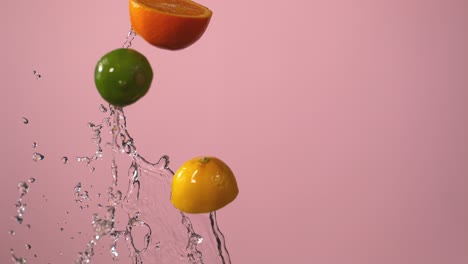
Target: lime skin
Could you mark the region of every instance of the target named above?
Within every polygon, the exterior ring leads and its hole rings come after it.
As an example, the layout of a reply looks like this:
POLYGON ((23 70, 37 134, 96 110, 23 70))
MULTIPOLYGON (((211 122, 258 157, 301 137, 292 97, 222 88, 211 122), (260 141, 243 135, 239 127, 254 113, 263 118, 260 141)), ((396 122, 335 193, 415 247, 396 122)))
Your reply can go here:
POLYGON ((134 103, 144 96, 150 88, 153 77, 153 72, 150 64, 145 56, 138 52, 132 49, 123 48, 119 48, 104 55, 98 62, 95 68, 94 78, 96 87, 102 98, 112 105, 119 107, 123 107, 134 103))

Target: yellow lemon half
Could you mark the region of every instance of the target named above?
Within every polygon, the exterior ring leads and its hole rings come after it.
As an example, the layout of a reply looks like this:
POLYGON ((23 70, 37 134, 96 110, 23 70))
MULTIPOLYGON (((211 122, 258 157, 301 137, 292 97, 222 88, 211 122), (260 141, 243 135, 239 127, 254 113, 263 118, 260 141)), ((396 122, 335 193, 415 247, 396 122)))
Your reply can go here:
POLYGON ((221 160, 215 157, 201 156, 187 161, 175 172, 172 183, 171 203, 178 209, 187 213, 208 213, 220 209, 233 201, 237 196, 239 191, 235 177, 230 168, 221 160))

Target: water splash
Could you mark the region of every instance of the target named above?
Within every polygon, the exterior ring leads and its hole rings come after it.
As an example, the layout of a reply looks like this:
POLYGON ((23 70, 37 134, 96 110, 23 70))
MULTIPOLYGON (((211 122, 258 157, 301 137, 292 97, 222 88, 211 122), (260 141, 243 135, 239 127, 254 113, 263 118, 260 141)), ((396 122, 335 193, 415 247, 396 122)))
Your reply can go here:
POLYGON ((81 182, 79 182, 75 185, 74 189, 75 201, 77 203, 82 203, 90 200, 89 192, 85 190, 82 190, 82 186, 81 182))
MULTIPOLYGON (((14 218, 18 224, 22 224, 24 219, 23 219, 26 207, 26 205, 23 201, 23 199, 29 191, 29 187, 27 183, 23 181, 19 181, 18 186, 19 197, 15 205, 17 209, 17 214, 14 218)), ((10 255, 13 262, 17 264, 26 264, 26 259, 21 257, 17 257, 15 254, 13 249, 10 249, 10 255)), ((15 231, 10 229, 9 234, 11 235, 15 235, 15 231)), ((29 249, 28 244, 30 248, 30 245, 28 243, 25 248, 29 249)))
POLYGON ((105 113, 108 111, 106 107, 102 104, 100 104, 99 109, 100 112, 105 113))
MULTIPOLYGON (((134 140, 130 135, 127 129, 125 114, 121 108, 116 108, 110 105, 108 109, 109 117, 103 120, 100 125, 88 125, 99 131, 100 136, 103 128, 110 127, 111 142, 105 145, 110 147, 112 156, 111 166, 112 184, 107 188, 108 204, 105 215, 95 214, 92 221, 94 234, 87 244, 84 250, 80 252, 75 263, 81 264, 90 262, 95 253, 96 245, 104 237, 110 237, 112 242, 109 248, 109 254, 115 261, 121 256, 119 244, 123 241, 134 264, 142 264, 145 258, 160 263, 173 263, 178 259, 182 261, 194 264, 204 264, 203 253, 197 248, 201 243, 205 243, 203 237, 195 231, 191 221, 187 215, 174 209, 168 202, 170 181, 174 173, 169 167, 169 160, 168 156, 163 156, 155 163, 150 162, 138 153, 134 140), (130 163, 127 174, 127 188, 125 193, 119 189, 119 168, 116 157, 121 154, 130 158, 130 163), (115 214, 116 210, 123 210, 128 217, 128 221, 124 229, 117 230, 115 226, 115 214), (180 228, 164 220, 168 215, 179 216, 181 224, 180 228), (156 184, 163 192, 157 202, 151 190, 156 184), (158 232, 154 238, 153 225, 157 226, 158 232), (103 126, 106 120, 110 120, 110 126, 103 126), (155 182, 141 183, 150 180, 155 182), (165 237, 166 241, 160 240, 165 237)), ((223 263, 230 263, 229 257, 224 244, 217 245, 223 263)), ((97 149, 101 154, 101 159, 103 154, 101 146, 102 139, 99 136, 99 140, 95 141, 97 149)), ((224 243, 224 238, 217 227, 216 234, 223 239, 217 239, 217 243, 224 243)), ((81 157, 88 165, 97 160, 92 158, 81 157)), ((216 218, 212 219, 216 224, 216 218)))
MULTIPOLYGON (((93 162, 103 159, 103 146, 110 147, 112 184, 107 189, 107 206, 98 203, 99 213, 94 213, 91 222, 93 233, 83 251, 79 252, 75 263, 79 264, 90 263, 95 253, 97 244, 102 242, 102 237, 108 237, 111 241, 108 253, 112 259, 117 260, 122 256, 130 256, 132 264, 141 264, 155 261, 162 264, 180 261, 185 263, 198 264, 203 264, 205 255, 198 249, 201 244, 209 246, 210 240, 195 232, 195 228, 188 216, 174 209, 169 202, 170 182, 174 173, 169 167, 169 156, 161 156, 157 162, 151 162, 139 154, 134 141, 127 129, 126 118, 122 109, 111 106, 105 111, 109 116, 104 118, 99 124, 87 123, 93 134, 93 142, 97 145, 94 155, 77 157, 77 161, 84 163, 94 170, 93 162), (119 181, 119 177, 125 176, 120 169, 116 158, 120 155, 130 162, 127 173, 127 181, 119 181), (124 227, 116 227, 116 210, 124 213, 128 220, 124 227), (102 136, 106 134, 112 138, 104 146, 102 136), (179 226, 170 218, 179 219, 179 226), (122 183, 127 184, 123 192, 121 188, 122 183), (109 129, 109 133, 102 133, 104 129, 109 129), (154 191, 158 192, 156 197, 154 191)), ((22 224, 26 205, 22 200, 29 190, 28 184, 34 183, 36 178, 30 178, 25 182, 18 183, 20 196, 16 204, 18 213, 15 218, 18 223, 22 224)), ((91 196, 80 180, 74 187, 75 202, 80 204, 80 209, 88 209, 91 196)), ((223 264, 230 262, 221 232, 217 226, 215 218, 211 218, 220 258, 223 264)), ((35 151, 33 155, 33 161, 39 161, 44 159, 44 155, 35 151)), ((12 252, 12 259, 17 263, 26 263, 26 259, 16 257, 12 252)), ((64 164, 68 163, 68 158, 64 156, 61 160, 64 164)), ((99 192, 97 197, 103 200, 99 192)), ((64 228, 60 226, 60 231, 63 232, 64 228)))
MULTIPOLYGON (((75 159, 79 162, 86 164, 89 168, 89 172, 94 172, 95 168, 91 165, 93 161, 97 160, 102 159, 103 155, 103 152, 101 144, 102 140, 101 131, 104 126, 105 126, 109 127, 110 125, 109 118, 104 118, 101 122, 101 123, 96 125, 96 124, 90 122, 89 121, 88 126, 91 130, 93 134, 93 139, 92 137, 93 142, 97 145, 97 148, 95 152, 92 156, 80 156, 75 159)), ((65 162, 69 159, 67 158, 65 162)))
MULTIPOLYGON (((126 118, 122 109, 111 106, 107 108, 101 104, 98 110, 107 115, 100 123, 87 123, 93 135, 92 139, 96 146, 96 151, 90 156, 76 156, 77 162, 86 164, 91 172, 95 170, 93 163, 103 159, 104 147, 110 147, 112 184, 107 189, 108 205, 97 204, 99 213, 92 214, 91 225, 94 230, 83 251, 79 252, 75 263, 81 264, 89 263, 95 254, 97 244, 102 242, 103 237, 110 238, 111 242, 108 254, 115 260, 122 256, 130 256, 133 264, 154 263, 168 263, 181 262, 195 264, 203 264, 205 256, 211 256, 204 251, 211 245, 210 237, 196 232, 196 220, 194 225, 189 217, 173 208, 169 201, 170 187, 170 181, 174 173, 169 167, 169 157, 164 155, 155 162, 150 162, 138 152, 134 141, 127 129, 126 118), (129 163, 127 175, 120 170, 117 158, 121 154, 129 163), (127 217, 123 227, 116 225, 116 210, 127 217), (101 133, 108 128, 111 140, 102 145, 104 133, 101 133), (119 181, 121 176, 127 176, 127 180, 119 181), (204 246, 203 255, 200 249, 200 245, 204 246), (127 254, 120 252, 125 249, 127 254)), ((231 262, 224 242, 224 238, 216 223, 216 215, 212 213, 210 219, 213 233, 216 238, 218 254, 223 264, 231 262)), ((20 195, 16 204, 17 209, 16 222, 22 225, 26 206, 23 199, 29 190, 28 184, 35 183, 35 177, 18 184, 20 195)), ((83 182, 78 182, 74 187, 75 202, 80 204, 80 209, 88 209, 91 197, 88 191, 83 189, 83 182)), ((136 33, 129 31, 124 47, 129 47, 136 33)), ((26 259, 15 256, 11 249, 12 260, 16 263, 26 263, 26 259)), ((34 151, 32 159, 37 162, 44 159, 44 155, 34 151)), ((62 164, 67 164, 69 158, 65 156, 61 157, 62 164)), ((23 116, 23 124, 29 124, 29 120, 23 116)), ((37 143, 33 141, 33 148, 38 147, 37 143)), ((26 248, 31 250, 31 245, 27 243, 26 248)), ((64 228, 59 226, 62 233, 64 228)), ((16 234, 11 230, 10 235, 16 234)), ((103 199, 99 193, 97 197, 103 199)), ((213 260, 208 257, 209 262, 213 260)))
POLYGON ((106 206, 106 213, 104 218, 100 218, 97 214, 93 214, 92 224, 94 231, 94 235, 92 239, 88 242, 84 251, 78 253, 78 257, 74 263, 78 264, 90 263, 91 259, 94 255, 95 250, 95 246, 98 240, 102 237, 110 234, 114 232, 115 214, 115 207, 111 206, 106 206))
POLYGON ((125 41, 122 47, 125 48, 130 48, 132 44, 133 39, 135 38, 136 34, 132 29, 130 29, 125 39, 125 41))
POLYGON ((188 260, 192 263, 203 264, 202 253, 197 249, 197 245, 201 243, 204 239, 194 231, 192 224, 190 220, 185 214, 181 212, 182 220, 182 224, 186 227, 187 231, 187 235, 189 238, 188 244, 186 248, 188 260))
POLYGON ((216 216, 216 211, 210 213, 210 221, 213 233, 217 242, 217 244, 218 254, 221 259, 223 264, 230 264, 231 262, 229 253, 227 249, 224 236, 219 227, 217 223, 216 216))
POLYGON ((29 187, 27 183, 23 181, 18 182, 19 197, 15 205, 17 209, 17 214, 15 217, 16 222, 20 224, 24 223, 23 222, 23 219, 24 213, 26 209, 26 205, 22 200, 25 195, 29 192, 29 187))
POLYGON ((25 258, 17 257, 15 254, 13 249, 10 249, 10 255, 13 262, 13 263, 18 264, 26 264, 27 262, 25 258))
POLYGON ((142 254, 148 249, 151 242, 152 235, 152 231, 150 226, 144 221, 138 219, 138 215, 134 217, 129 219, 126 231, 124 233, 127 238, 127 245, 130 252, 130 256, 132 259, 132 264, 138 264, 143 263, 142 258, 142 254), (135 227, 145 227, 146 231, 143 237, 143 241, 144 241, 143 245, 141 249, 137 248, 134 241, 135 237, 132 232, 135 227))

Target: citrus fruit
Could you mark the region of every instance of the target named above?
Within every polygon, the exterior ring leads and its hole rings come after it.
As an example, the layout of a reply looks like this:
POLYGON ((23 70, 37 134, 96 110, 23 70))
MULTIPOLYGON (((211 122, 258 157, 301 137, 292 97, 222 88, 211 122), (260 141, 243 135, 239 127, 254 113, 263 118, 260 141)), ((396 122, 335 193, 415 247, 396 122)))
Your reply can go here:
POLYGON ((153 74, 151 66, 145 56, 133 49, 119 48, 104 55, 98 62, 95 68, 95 84, 101 96, 109 103, 115 106, 121 107, 129 105, 135 102, 145 95, 148 91, 152 82, 153 74))
POLYGON ((184 163, 174 174, 172 185, 171 201, 176 208, 187 213, 208 213, 219 209, 225 206, 234 200, 237 196, 239 191, 235 177, 230 168, 221 160, 215 157, 207 157, 206 156, 192 159, 184 163))
POLYGON ((188 0, 129 0, 130 19, 133 31, 134 31, 149 43, 157 47, 172 50, 177 50, 185 48, 196 42, 204 33, 208 25, 212 15, 212 11, 205 7, 195 2, 188 0))

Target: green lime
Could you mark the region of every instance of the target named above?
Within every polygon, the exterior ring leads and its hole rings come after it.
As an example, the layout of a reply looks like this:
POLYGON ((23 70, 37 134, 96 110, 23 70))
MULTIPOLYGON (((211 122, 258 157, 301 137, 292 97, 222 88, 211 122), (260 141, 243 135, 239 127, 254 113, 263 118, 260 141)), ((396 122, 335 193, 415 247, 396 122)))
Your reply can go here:
POLYGON ((145 95, 148 91, 152 82, 153 74, 151 66, 145 56, 133 49, 119 48, 104 55, 98 62, 95 69, 95 82, 97 89, 104 100, 115 106, 122 107, 132 104, 145 95))

